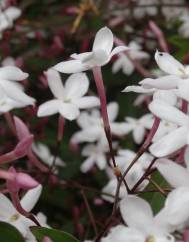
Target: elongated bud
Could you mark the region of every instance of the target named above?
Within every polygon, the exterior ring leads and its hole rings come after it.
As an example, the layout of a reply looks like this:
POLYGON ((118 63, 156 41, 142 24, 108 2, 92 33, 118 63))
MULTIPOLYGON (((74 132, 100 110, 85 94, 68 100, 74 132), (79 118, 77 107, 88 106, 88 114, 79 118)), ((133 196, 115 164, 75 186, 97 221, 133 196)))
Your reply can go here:
POLYGON ((43 242, 53 242, 49 237, 45 236, 42 241, 43 242))
POLYGON ((25 139, 26 137, 31 136, 31 134, 28 128, 23 121, 19 118, 15 116, 14 115, 14 120, 16 128, 17 136, 19 140, 25 139))
POLYGON ((24 139, 20 141, 17 145, 14 150, 15 158, 16 159, 23 157, 27 154, 33 142, 33 135, 29 135, 31 136, 28 136, 24 139))
POLYGON ((8 179, 7 182, 7 187, 10 192, 17 192, 21 189, 28 190, 36 187, 40 184, 37 181, 27 174, 22 172, 18 172, 18 174, 14 168, 15 167, 10 167, 8 173, 9 171, 11 179, 8 179))
POLYGON ((184 232, 184 242, 189 242, 189 229, 186 229, 184 232))

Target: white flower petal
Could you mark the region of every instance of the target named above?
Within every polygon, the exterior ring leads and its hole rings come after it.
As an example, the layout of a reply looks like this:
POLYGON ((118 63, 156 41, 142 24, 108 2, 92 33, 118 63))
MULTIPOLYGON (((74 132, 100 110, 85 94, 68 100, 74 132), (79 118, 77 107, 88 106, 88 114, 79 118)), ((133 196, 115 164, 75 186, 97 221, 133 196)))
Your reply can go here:
POLYGON ((14 100, 18 102, 20 102, 24 104, 31 105, 33 105, 35 101, 35 99, 27 95, 19 88, 13 83, 11 81, 5 80, 0 80, 0 87, 2 87, 2 88, 8 97, 9 97, 14 100))
POLYGON ((21 14, 21 10, 19 8, 12 6, 10 7, 8 7, 5 11, 5 13, 8 19, 10 19, 12 21, 16 20, 21 14))
POLYGON ((105 156, 106 155, 100 154, 96 157, 96 164, 100 170, 106 169, 105 168, 107 164, 107 160, 105 156))
MULTIPOLYGON (((181 98, 182 98, 188 102, 189 102, 189 83, 185 83, 178 86, 178 88, 177 95, 181 98)), ((188 79, 187 81, 189 81, 188 79)))
POLYGON ((70 99, 77 99, 85 95, 88 90, 89 86, 89 81, 86 74, 82 73, 75 73, 77 74, 72 74, 67 80, 65 84, 65 98, 70 99))
POLYGON ((69 103, 63 103, 63 102, 59 105, 58 109, 60 114, 65 118, 71 121, 75 119, 79 116, 80 112, 77 106, 73 104, 69 103))
POLYGON ((28 191, 27 192, 21 200, 21 204, 24 209, 28 212, 30 212, 36 204, 39 199, 40 196, 42 191, 42 186, 40 185, 39 184, 36 188, 32 189, 31 189, 28 191))
POLYGON ((144 93, 148 93, 146 94, 150 93, 149 94, 154 92, 156 89, 152 88, 153 89, 147 89, 140 86, 137 86, 134 85, 126 87, 123 91, 122 89, 122 92, 129 92, 144 93))
POLYGON ((161 157, 169 155, 183 147, 185 144, 186 146, 187 139, 186 135, 188 131, 187 130, 185 127, 181 127, 171 132, 167 135, 163 137, 153 144, 151 145, 149 149, 152 154, 153 155, 157 157, 161 157))
POLYGON ((76 100, 76 102, 74 102, 80 109, 89 108, 91 108, 96 107, 100 105, 100 101, 99 98, 92 96, 85 96, 87 97, 83 97, 76 100))
POLYGON ((59 99, 63 99, 64 97, 64 88, 62 83, 60 74, 55 70, 51 69, 48 69, 45 73, 47 77, 49 87, 51 90, 54 96, 59 99))
POLYGON ((155 88, 164 90, 176 88, 178 84, 181 79, 179 77, 172 75, 168 75, 166 76, 160 77, 156 79, 148 78, 146 78, 138 83, 142 85, 142 87, 149 89, 147 88, 155 88))
POLYGON ((89 171, 93 166, 95 162, 94 158, 95 157, 91 156, 89 157, 85 160, 84 161, 81 166, 80 168, 81 172, 85 173, 89 171))
POLYGON ((175 189, 171 192, 168 195, 166 200, 164 209, 167 214, 167 218, 170 224, 175 226, 175 229, 181 226, 188 220, 189 216, 188 210, 189 198, 189 187, 180 187, 176 189, 175 189))
POLYGON ((136 144, 141 144, 144 139, 145 133, 145 128, 144 128, 141 126, 137 126, 133 131, 133 137, 136 144))
POLYGON ((175 106, 177 102, 177 96, 175 92, 175 89, 174 91, 172 90, 159 90, 155 92, 154 91, 153 100, 155 99, 159 99, 171 105, 171 106, 175 106))
POLYGON ((187 126, 189 123, 189 117, 175 107, 172 106, 164 102, 165 101, 155 99, 155 100, 150 103, 149 106, 150 111, 156 116, 162 119, 167 121, 172 122, 181 126, 187 126))
POLYGON ((156 51, 155 55, 155 59, 160 69, 169 74, 181 76, 184 76, 185 74, 185 69, 183 65, 179 62, 172 56, 169 54, 165 52, 162 52, 156 51))
MULTIPOLYGON (((102 242, 136 242, 144 242, 145 240, 145 235, 139 231, 134 229, 135 228, 129 228, 125 226, 121 225, 117 225, 117 226, 112 228, 106 237, 102 238, 101 241, 102 242)), ((162 241, 160 242, 165 242, 163 241, 162 241)))
POLYGON ((44 103, 39 106, 37 114, 38 117, 42 117, 52 115, 58 113, 59 109, 59 105, 60 106, 62 102, 56 99, 55 100, 51 100, 44 103))
POLYGON ((83 72, 81 71, 86 71, 88 69, 85 65, 84 66, 80 60, 71 60, 67 61, 64 61, 59 63, 52 67, 52 69, 53 69, 60 72, 69 74, 74 73, 83 72))
POLYGON ((143 199, 139 197, 131 195, 129 195, 120 201, 120 209, 122 217, 125 222, 128 226, 142 231, 146 231, 149 226, 151 226, 153 218, 153 216, 151 208, 149 204, 143 199))
POLYGON ((97 33, 95 37, 95 40, 94 41, 92 50, 95 51, 100 49, 104 50, 107 54, 110 54, 111 51, 113 46, 113 35, 110 29, 106 27, 104 27, 100 29, 97 33))
POLYGON ((4 66, 6 67, 1 67, 0 70, 0 79, 14 81, 20 81, 25 79, 29 76, 28 73, 23 72, 22 70, 15 66, 4 66))
POLYGON ((156 163, 156 166, 159 171, 165 179, 172 187, 176 188, 182 186, 189 186, 189 174, 186 168, 170 160, 166 159, 158 159, 156 163))
POLYGON ((16 210, 11 202, 4 194, 0 193, 0 220, 3 221, 10 218, 10 216, 13 216, 16 212, 16 210))
POLYGON ((111 53, 110 58, 115 55, 120 53, 121 52, 131 49, 129 47, 125 46, 118 46, 114 48, 111 53))
POLYGON ((110 121, 114 121, 117 117, 118 115, 119 107, 118 103, 114 102, 112 102, 108 104, 107 107, 108 116, 110 121))

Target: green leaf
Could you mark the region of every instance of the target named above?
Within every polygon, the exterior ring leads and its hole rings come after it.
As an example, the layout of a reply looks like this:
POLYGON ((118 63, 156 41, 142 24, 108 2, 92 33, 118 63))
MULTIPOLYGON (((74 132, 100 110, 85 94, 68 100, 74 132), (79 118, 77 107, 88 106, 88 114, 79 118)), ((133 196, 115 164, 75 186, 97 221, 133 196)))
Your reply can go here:
POLYGON ((32 232, 36 238, 38 242, 42 242, 43 238, 46 236, 48 236, 54 242, 80 242, 70 234, 59 230, 46 228, 42 227, 35 227, 35 226, 30 228, 32 232))
POLYGON ((25 241, 20 232, 13 226, 9 224, 4 222, 0 222, 0 242, 7 242, 5 241, 12 242, 25 242, 25 241))

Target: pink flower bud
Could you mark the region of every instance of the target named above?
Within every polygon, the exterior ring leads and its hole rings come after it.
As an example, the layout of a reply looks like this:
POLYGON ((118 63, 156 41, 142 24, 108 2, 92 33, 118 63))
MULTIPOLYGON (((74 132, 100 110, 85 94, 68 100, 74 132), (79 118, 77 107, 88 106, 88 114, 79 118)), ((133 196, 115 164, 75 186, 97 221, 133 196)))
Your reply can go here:
POLYGON ((42 241, 43 242, 53 242, 49 237, 45 236, 42 241))
POLYGON ((8 172, 10 173, 10 178, 12 179, 7 179, 7 187, 10 192, 17 192, 21 189, 25 189, 26 190, 34 188, 38 186, 39 184, 39 183, 26 173, 20 172, 17 173, 14 167, 10 167, 8 172))
POLYGON ((19 172, 21 173, 17 173, 16 176, 16 183, 18 184, 19 188, 25 189, 28 190, 26 189, 31 189, 36 187, 40 184, 37 181, 27 174, 25 173, 19 172))
POLYGON ((19 118, 15 116, 14 115, 14 120, 16 128, 17 136, 19 140, 22 140, 31 135, 31 134, 28 128, 23 121, 19 118))
POLYGON ((14 150, 14 153, 16 157, 15 158, 17 159, 25 156, 28 152, 28 151, 30 148, 33 142, 33 135, 31 135, 22 140, 18 143, 14 150))
POLYGON ((189 242, 189 229, 186 229, 184 232, 184 242, 189 242))

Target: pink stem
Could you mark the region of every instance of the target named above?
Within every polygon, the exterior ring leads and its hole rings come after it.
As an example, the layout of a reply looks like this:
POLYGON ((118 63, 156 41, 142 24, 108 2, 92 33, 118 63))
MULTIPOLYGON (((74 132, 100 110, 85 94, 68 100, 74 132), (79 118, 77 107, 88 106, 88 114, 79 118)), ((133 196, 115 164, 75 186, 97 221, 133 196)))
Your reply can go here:
POLYGON ((105 91, 102 75, 101 69, 102 68, 97 66, 92 69, 96 85, 98 94, 100 99, 101 107, 101 113, 104 125, 104 129, 109 146, 110 152, 110 153, 112 160, 114 168, 118 167, 117 166, 113 153, 112 142, 112 136, 109 121, 107 110, 106 94, 105 91))
POLYGON ((32 213, 26 211, 21 205, 18 194, 18 192, 10 192, 11 197, 14 205, 17 211, 25 217, 31 220, 38 226, 40 226, 39 222, 37 220, 33 214, 30 214, 32 213))
POLYGON ((8 163, 14 161, 15 160, 15 156, 14 151, 10 151, 12 152, 9 152, 0 156, 0 164, 8 163))
POLYGON ((60 142, 61 142, 61 141, 63 137, 64 132, 65 120, 61 115, 59 115, 58 126, 57 141, 60 142))
POLYGON ((182 103, 181 110, 183 113, 187 113, 188 109, 188 102, 186 100, 182 99, 182 103))

